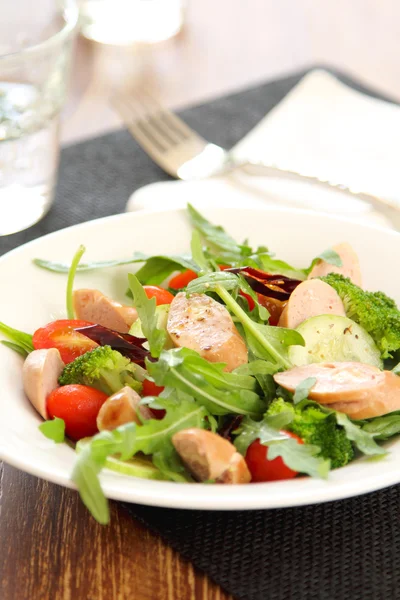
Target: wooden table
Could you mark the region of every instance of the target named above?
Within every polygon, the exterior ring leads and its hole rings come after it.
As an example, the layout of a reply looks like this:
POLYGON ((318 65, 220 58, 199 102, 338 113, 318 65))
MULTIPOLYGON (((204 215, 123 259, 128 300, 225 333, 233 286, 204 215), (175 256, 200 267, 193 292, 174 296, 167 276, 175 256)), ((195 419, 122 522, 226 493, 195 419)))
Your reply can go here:
MULTIPOLYGON (((66 108, 62 139, 66 144, 121 126, 118 118, 108 107, 109 90, 123 78, 138 83, 144 78, 168 105, 175 107, 191 104, 317 63, 328 64, 341 68, 400 101, 399 57, 400 53, 400 4, 394 0, 327 0, 323 4, 317 0, 191 0, 185 30, 173 40, 156 46, 131 49, 104 47, 79 39, 73 71, 70 98, 66 108)), ((0 600, 186 600, 227 600, 228 596, 122 510, 116 503, 112 503, 111 526, 101 527, 91 518, 79 501, 77 494, 0 464, 0 600)))

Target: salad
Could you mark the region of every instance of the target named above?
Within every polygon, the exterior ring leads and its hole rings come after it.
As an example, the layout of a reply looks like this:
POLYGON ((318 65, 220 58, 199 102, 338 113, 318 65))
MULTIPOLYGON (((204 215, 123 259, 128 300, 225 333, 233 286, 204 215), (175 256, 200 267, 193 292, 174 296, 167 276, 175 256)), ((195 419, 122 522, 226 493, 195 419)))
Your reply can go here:
POLYGON ((149 256, 138 253, 127 259, 84 263, 82 245, 69 264, 51 262, 41 257, 33 260, 38 267, 66 275, 67 318, 45 324, 31 335, 0 322, 1 342, 24 357, 21 377, 27 398, 44 420, 38 428, 55 443, 69 443, 77 452, 72 477, 86 506, 101 524, 109 521, 108 505, 99 481, 101 469, 111 469, 134 477, 177 482, 217 484, 253 484, 307 476, 327 478, 331 469, 341 468, 359 456, 384 458, 387 451, 381 443, 400 432, 400 315, 395 302, 383 293, 363 290, 360 264, 352 247, 346 241, 322 252, 305 268, 296 268, 275 257, 265 246, 252 248, 247 241, 238 244, 222 227, 209 222, 189 204, 187 210, 193 229, 190 254, 149 256), (110 269, 133 264, 127 283, 126 299, 123 304, 94 289, 78 288, 75 274, 98 269, 110 269))

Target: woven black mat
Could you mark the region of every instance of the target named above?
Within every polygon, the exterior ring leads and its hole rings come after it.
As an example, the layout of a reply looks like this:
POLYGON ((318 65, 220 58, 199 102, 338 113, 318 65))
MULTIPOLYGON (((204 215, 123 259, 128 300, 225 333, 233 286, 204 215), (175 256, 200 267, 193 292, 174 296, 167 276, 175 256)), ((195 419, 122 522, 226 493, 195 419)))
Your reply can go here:
MULTIPOLYGON (((300 508, 232 513, 170 510, 123 504, 126 510, 164 538, 170 545, 239 600, 388 600, 400 598, 400 486, 387 490, 344 501, 300 508)), ((47 233, 84 221, 122 212, 131 193, 146 184, 169 179, 138 147, 126 131, 117 132, 65 148, 62 152, 56 200, 51 211, 43 221, 25 232, 0 238, 0 254, 47 233)), ((285 96, 305 73, 301 73, 256 87, 182 112, 188 123, 207 139, 228 148, 241 139, 270 110, 285 96)), ((346 83, 371 95, 376 95, 345 76, 335 73, 346 83)))

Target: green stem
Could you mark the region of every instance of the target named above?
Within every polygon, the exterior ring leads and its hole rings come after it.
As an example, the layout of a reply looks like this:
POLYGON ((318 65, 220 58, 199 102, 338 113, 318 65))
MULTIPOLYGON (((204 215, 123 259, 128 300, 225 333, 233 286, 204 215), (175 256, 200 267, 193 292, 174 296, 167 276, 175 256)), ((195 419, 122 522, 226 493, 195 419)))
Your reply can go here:
POLYGON ((72 260, 68 275, 66 294, 66 299, 67 313, 68 319, 75 319, 75 313, 73 305, 73 288, 75 276, 80 260, 86 249, 83 245, 80 245, 72 260))
POLYGON ((233 298, 229 292, 222 286, 218 285, 215 289, 216 292, 225 303, 226 305, 239 320, 242 324, 265 349, 278 363, 282 364, 285 368, 290 369, 292 366, 290 362, 281 354, 273 346, 257 328, 254 323, 245 312, 233 298))

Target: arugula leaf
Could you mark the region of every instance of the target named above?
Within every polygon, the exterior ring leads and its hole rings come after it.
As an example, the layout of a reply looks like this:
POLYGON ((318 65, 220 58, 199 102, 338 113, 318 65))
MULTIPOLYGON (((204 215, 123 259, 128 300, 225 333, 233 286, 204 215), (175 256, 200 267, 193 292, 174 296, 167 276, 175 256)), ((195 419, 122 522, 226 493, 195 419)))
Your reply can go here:
POLYGON ((316 264, 321 260, 322 260, 334 266, 339 267, 343 266, 342 260, 340 256, 336 251, 330 248, 320 253, 317 257, 312 260, 311 264, 308 268, 303 271, 308 275, 316 264))
POLYGON ((226 290, 234 290, 239 288, 239 279, 236 275, 228 271, 217 271, 208 273, 191 281, 188 285, 186 289, 187 294, 211 292, 215 292, 220 285, 226 290))
POLYGON ((142 284, 159 285, 175 271, 183 271, 188 269, 198 273, 201 268, 189 257, 172 255, 174 256, 154 256, 149 258, 146 262, 136 273, 137 278, 142 284))
POLYGON ((400 411, 398 411, 379 417, 377 417, 367 422, 362 428, 366 432, 374 436, 374 439, 385 440, 389 439, 391 437, 400 433, 400 411))
POLYGON ((100 523, 105 524, 109 521, 108 503, 104 496, 99 482, 98 475, 105 464, 108 456, 116 454, 120 456, 121 460, 128 460, 138 452, 156 455, 157 468, 164 467, 164 473, 170 470, 173 477, 172 436, 178 431, 192 427, 207 428, 207 410, 193 401, 185 401, 178 404, 172 403, 166 408, 167 412, 162 420, 151 419, 140 425, 133 423, 128 423, 112 431, 104 431, 94 436, 78 456, 72 475, 72 480, 76 483, 82 500, 92 514, 100 523))
MULTIPOLYGON (((135 252, 132 258, 90 262, 86 263, 80 263, 77 268, 77 272, 83 272, 125 265, 141 262, 144 262, 150 257, 140 252, 135 252)), ((67 263, 47 260, 38 258, 34 258, 32 262, 39 267, 52 272, 61 273, 68 273, 71 267, 71 265, 67 263)))
POLYGON ((242 422, 238 430, 239 434, 235 440, 234 444, 237 450, 243 455, 245 455, 249 446, 254 440, 259 439, 261 444, 268 446, 268 460, 272 460, 280 456, 288 467, 301 473, 306 473, 312 476, 325 478, 329 471, 330 465, 330 461, 317 456, 321 449, 317 446, 300 444, 283 432, 279 430, 288 425, 293 419, 293 414, 289 412, 278 414, 279 420, 274 417, 265 417, 261 422, 255 422, 246 417, 242 422))
POLYGON ((233 372, 233 374, 240 375, 273 375, 276 371, 276 367, 275 365, 264 360, 257 359, 251 362, 242 365, 236 368, 233 372))
POLYGON ((194 230, 192 234, 191 245, 192 260, 198 265, 202 272, 206 272, 210 270, 210 267, 207 259, 203 251, 201 237, 198 231, 194 230))
POLYGON ((263 254, 260 256, 261 268, 265 271, 272 274, 279 274, 284 275, 291 278, 300 280, 304 280, 306 277, 304 270, 294 268, 290 265, 284 261, 276 259, 269 254, 263 254))
POLYGON ((154 453, 152 457, 153 465, 164 475, 166 479, 177 482, 193 482, 193 479, 187 471, 175 449, 169 445, 167 451, 159 451, 154 453))
POLYGON ((166 341, 166 331, 157 328, 158 319, 156 313, 156 300, 153 296, 150 300, 147 296, 141 284, 136 276, 130 273, 128 277, 130 289, 133 295, 134 303, 136 309, 141 323, 141 327, 144 335, 147 339, 149 344, 151 355, 154 357, 158 357, 166 341))
POLYGON ((52 440, 56 443, 64 442, 65 438, 65 423, 63 419, 56 417, 54 419, 45 421, 39 426, 39 430, 48 438, 52 440))
POLYGON ((11 342, 4 341, 0 342, 6 346, 14 350, 23 356, 27 356, 31 352, 34 350, 32 339, 32 335, 26 333, 8 326, 0 321, 0 333, 7 337, 11 342))
POLYGON ((345 430, 348 439, 354 442, 355 446, 363 453, 367 455, 373 455, 386 454, 386 450, 377 444, 374 439, 374 434, 368 432, 353 422, 343 413, 335 411, 335 413, 337 424, 342 426, 345 430))
POLYGON ((300 382, 296 388, 293 397, 293 403, 296 404, 308 398, 310 391, 317 381, 316 377, 309 377, 300 382))
POLYGON ((248 415, 255 417, 260 416, 265 410, 265 404, 257 394, 249 388, 247 376, 244 381, 242 376, 223 372, 220 364, 213 364, 200 357, 197 352, 184 348, 162 351, 158 362, 146 361, 147 370, 157 385, 173 387, 185 392, 193 397, 213 415, 222 415, 230 413, 248 415))
POLYGON ((66 293, 66 297, 67 315, 68 319, 75 319, 75 313, 73 303, 73 288, 76 271, 79 264, 81 258, 86 250, 84 246, 80 245, 73 258, 68 274, 66 293))
POLYGON ((236 241, 228 234, 226 232, 222 226, 214 225, 206 219, 190 204, 188 204, 187 209, 192 225, 196 229, 200 232, 205 240, 214 248, 225 252, 239 258, 242 256, 243 246, 238 245, 236 241))
POLYGON ((271 444, 268 449, 268 459, 272 460, 280 456, 284 463, 291 469, 300 473, 305 473, 313 477, 317 477, 327 479, 330 468, 330 460, 319 457, 320 449, 318 446, 306 444, 300 444, 292 438, 280 443, 271 444))

